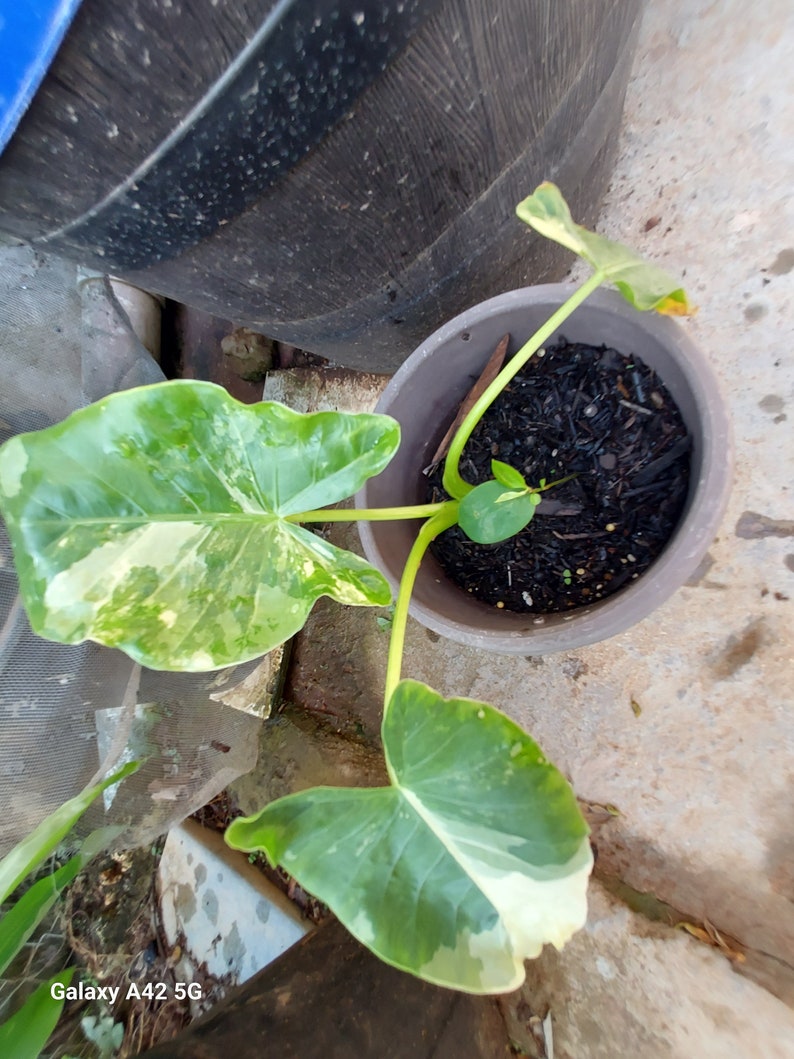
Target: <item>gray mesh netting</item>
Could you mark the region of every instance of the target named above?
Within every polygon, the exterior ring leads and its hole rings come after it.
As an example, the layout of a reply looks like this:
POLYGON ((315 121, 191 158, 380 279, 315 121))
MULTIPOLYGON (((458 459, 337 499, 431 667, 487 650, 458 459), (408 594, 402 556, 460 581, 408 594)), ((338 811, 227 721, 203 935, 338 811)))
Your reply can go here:
MULTIPOLYGON (((0 528, 0 856, 65 800, 124 760, 142 759, 142 768, 85 816, 83 829, 111 823, 126 825, 117 846, 142 845, 202 805, 255 763, 262 702, 268 702, 278 660, 272 656, 225 671, 202 675, 156 673, 142 669, 122 653, 89 643, 68 647, 47 642, 32 633, 22 607, 5 527, 0 528)), ((0 439, 55 423, 76 408, 117 390, 163 379, 157 365, 139 341, 108 279, 22 246, 0 246, 0 439)))

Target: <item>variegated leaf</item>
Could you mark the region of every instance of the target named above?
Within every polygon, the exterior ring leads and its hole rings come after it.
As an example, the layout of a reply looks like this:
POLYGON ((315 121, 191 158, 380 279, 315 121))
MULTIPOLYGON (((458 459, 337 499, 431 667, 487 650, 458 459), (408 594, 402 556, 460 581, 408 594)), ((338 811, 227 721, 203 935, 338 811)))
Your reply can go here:
POLYGON ((347 605, 387 605, 391 595, 385 579, 360 557, 337 548, 284 517, 346 499, 386 465, 399 444, 399 426, 387 416, 330 412, 302 415, 272 401, 246 407, 211 383, 178 381, 121 392, 77 412, 58 425, 11 439, 0 450, 0 504, 9 528, 23 597, 33 628, 42 636, 68 644, 86 639, 121 648, 148 667, 170 670, 211 670, 259 656, 297 632, 318 596, 328 595, 347 605))
POLYGON ((644 260, 631 249, 588 230, 573 221, 568 206, 556 185, 546 181, 517 206, 517 213, 520 218, 544 236, 569 248, 603 273, 618 289, 630 304, 640 310, 653 310, 668 315, 687 315, 693 311, 679 282, 664 270, 644 260))
POLYGON ((446 700, 424 684, 408 680, 400 682, 385 713, 382 736, 392 785, 373 789, 316 788, 277 800, 253 817, 236 819, 225 835, 234 848, 263 851, 297 878, 301 885, 327 903, 349 930, 383 960, 435 983, 477 994, 515 990, 524 979, 523 960, 538 955, 546 942, 561 947, 586 919, 586 889, 592 862, 587 829, 569 785, 522 729, 492 707, 469 699, 446 700))

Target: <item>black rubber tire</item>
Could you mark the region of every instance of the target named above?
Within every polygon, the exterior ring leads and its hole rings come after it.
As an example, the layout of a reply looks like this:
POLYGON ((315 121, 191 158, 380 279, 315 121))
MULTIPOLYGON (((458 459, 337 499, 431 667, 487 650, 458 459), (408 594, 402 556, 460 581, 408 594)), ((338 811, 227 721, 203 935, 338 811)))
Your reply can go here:
POLYGON ((397 0, 335 4, 328 0, 258 0, 213 6, 211 0, 166 6, 165 0, 136 0, 128 6, 85 0, 47 77, 0 161, 0 230, 352 367, 392 372, 429 331, 470 304, 512 287, 561 277, 571 257, 530 234, 514 215, 515 204, 545 178, 559 183, 579 221, 592 224, 611 172, 642 2, 638 0, 397 0))

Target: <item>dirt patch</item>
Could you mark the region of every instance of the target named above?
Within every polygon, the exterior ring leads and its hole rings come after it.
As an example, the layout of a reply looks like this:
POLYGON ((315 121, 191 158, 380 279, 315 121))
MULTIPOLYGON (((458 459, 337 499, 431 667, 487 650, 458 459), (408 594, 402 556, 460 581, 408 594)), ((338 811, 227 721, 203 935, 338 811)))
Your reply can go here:
POLYGON ((743 539, 758 539, 768 537, 779 537, 783 538, 794 537, 794 520, 784 519, 775 519, 760 513, 749 511, 744 511, 738 520, 735 529, 736 536, 743 539))
MULTIPOLYGON (((66 935, 79 969, 77 979, 119 989, 117 1002, 112 1005, 112 1019, 123 1027, 123 1041, 117 1056, 123 1059, 172 1038, 192 1020, 189 999, 175 998, 176 973, 174 967, 181 954, 180 946, 170 947, 162 931, 154 885, 161 847, 157 842, 151 847, 103 855, 88 865, 69 890, 65 908, 66 935)), ((198 974, 206 1009, 223 997, 226 985, 209 975, 198 974)), ((87 1014, 98 1016, 102 1010, 82 1000, 68 1003, 63 1017, 66 1026, 87 1014)))
POLYGON ((716 680, 725 680, 731 677, 741 668, 749 663, 764 643, 764 620, 760 618, 751 622, 740 632, 730 636, 724 645, 714 663, 714 674, 716 680))

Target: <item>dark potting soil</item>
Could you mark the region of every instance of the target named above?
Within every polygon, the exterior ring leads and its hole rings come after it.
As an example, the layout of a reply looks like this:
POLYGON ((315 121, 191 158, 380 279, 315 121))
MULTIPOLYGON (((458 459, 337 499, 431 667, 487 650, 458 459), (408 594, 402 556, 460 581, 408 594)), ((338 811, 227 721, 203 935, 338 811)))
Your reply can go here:
MULTIPOLYGON (((486 603, 520 613, 565 611, 607 598, 641 575, 662 551, 679 520, 687 496, 691 441, 676 405, 654 372, 638 361, 604 346, 598 348, 563 340, 532 357, 486 413, 464 450, 459 472, 471 485, 492 479, 491 460, 495 458, 518 469, 532 487, 576 472, 576 478, 544 492, 532 522, 516 537, 490 546, 474 543, 456 526, 442 534, 430 548, 452 581, 486 603)), ((435 501, 448 498, 441 484, 443 463, 429 474, 428 499, 435 501)))

